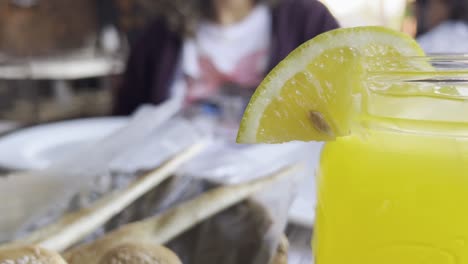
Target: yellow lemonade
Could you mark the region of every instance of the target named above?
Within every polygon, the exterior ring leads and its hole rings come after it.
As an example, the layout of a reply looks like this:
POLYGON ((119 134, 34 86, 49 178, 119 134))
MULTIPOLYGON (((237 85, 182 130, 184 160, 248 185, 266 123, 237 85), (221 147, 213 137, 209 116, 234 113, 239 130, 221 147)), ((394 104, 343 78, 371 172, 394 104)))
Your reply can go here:
POLYGON ((351 136, 340 138, 333 142, 327 142, 323 150, 317 179, 318 183, 318 203, 313 245, 316 264, 468 264, 468 138, 426 136, 393 132, 372 131, 365 136, 351 136))

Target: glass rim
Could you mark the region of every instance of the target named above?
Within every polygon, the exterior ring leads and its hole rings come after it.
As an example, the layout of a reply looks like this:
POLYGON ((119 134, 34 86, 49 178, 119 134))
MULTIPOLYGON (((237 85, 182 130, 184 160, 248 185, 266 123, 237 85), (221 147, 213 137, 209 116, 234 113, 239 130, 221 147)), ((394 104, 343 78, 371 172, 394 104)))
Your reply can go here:
POLYGON ((468 60, 468 53, 426 53, 428 54, 420 55, 377 55, 367 56, 365 55, 361 57, 372 59, 372 58, 379 59, 385 58, 392 59, 402 59, 400 60, 407 59, 432 59, 461 60, 468 60))
POLYGON ((454 75, 463 75, 464 81, 468 80, 468 53, 464 54, 458 53, 431 53, 433 54, 410 56, 370 56, 364 57, 363 61, 366 72, 371 75, 376 74, 399 74, 405 76, 405 75, 424 74, 433 74, 449 78, 454 75), (386 65, 388 66, 382 68, 379 66, 386 65))
POLYGON ((376 56, 366 61, 370 63, 365 71, 364 92, 358 96, 363 108, 363 114, 362 124, 370 128, 401 133, 415 133, 420 135, 441 136, 447 136, 457 138, 468 138, 468 119, 465 114, 468 104, 468 54, 442 53, 419 56, 376 56), (379 64, 386 65, 382 69, 378 69, 379 64), (376 71, 371 67, 377 66, 376 71), (399 109, 394 111, 389 109, 399 109))

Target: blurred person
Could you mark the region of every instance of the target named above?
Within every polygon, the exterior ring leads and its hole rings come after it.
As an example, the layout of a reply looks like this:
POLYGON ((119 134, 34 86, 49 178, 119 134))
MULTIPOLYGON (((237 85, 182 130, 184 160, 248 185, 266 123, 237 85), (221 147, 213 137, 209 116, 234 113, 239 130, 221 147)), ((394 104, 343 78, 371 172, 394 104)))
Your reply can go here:
POLYGON ((468 0, 416 0, 415 5, 415 12, 417 20, 417 40, 426 53, 468 53, 468 0))
POLYGON ((146 103, 158 104, 170 98, 180 98, 186 104, 194 104, 215 96, 225 84, 252 92, 268 72, 297 46, 319 34, 339 27, 338 23, 326 7, 316 0, 162 0, 159 3, 160 16, 146 30, 132 48, 122 82, 115 93, 113 113, 117 115, 129 115, 140 105, 146 103))

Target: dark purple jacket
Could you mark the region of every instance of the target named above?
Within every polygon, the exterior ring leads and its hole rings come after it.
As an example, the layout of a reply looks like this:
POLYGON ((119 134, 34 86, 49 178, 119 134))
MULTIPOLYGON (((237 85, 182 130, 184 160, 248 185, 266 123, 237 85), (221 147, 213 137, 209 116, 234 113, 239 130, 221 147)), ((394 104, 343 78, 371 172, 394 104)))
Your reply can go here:
MULTIPOLYGON (((115 92, 113 111, 114 115, 127 115, 131 113, 140 105, 144 103, 152 103, 157 104, 168 98, 170 86, 181 54, 182 39, 180 35, 169 30, 163 20, 158 20, 151 25, 133 47, 127 63, 127 67, 121 83, 115 92)), ((272 10, 272 36, 271 40, 269 66, 265 74, 269 71, 299 45, 319 34, 340 26, 325 6, 317 0, 281 0, 272 10)))

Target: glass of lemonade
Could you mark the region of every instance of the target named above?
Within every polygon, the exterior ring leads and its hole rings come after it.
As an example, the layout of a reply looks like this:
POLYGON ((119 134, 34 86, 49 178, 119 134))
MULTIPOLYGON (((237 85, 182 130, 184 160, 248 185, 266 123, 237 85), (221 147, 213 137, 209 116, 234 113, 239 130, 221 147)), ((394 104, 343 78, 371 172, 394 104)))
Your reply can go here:
POLYGON ((459 55, 438 55, 425 57, 381 58, 369 59, 370 63, 393 63, 395 69, 383 72, 368 72, 364 92, 355 98, 362 107, 362 112, 356 117, 363 128, 358 133, 326 143, 322 152, 317 178, 318 194, 317 218, 314 233, 313 248, 316 264, 468 264, 468 57, 459 55))

